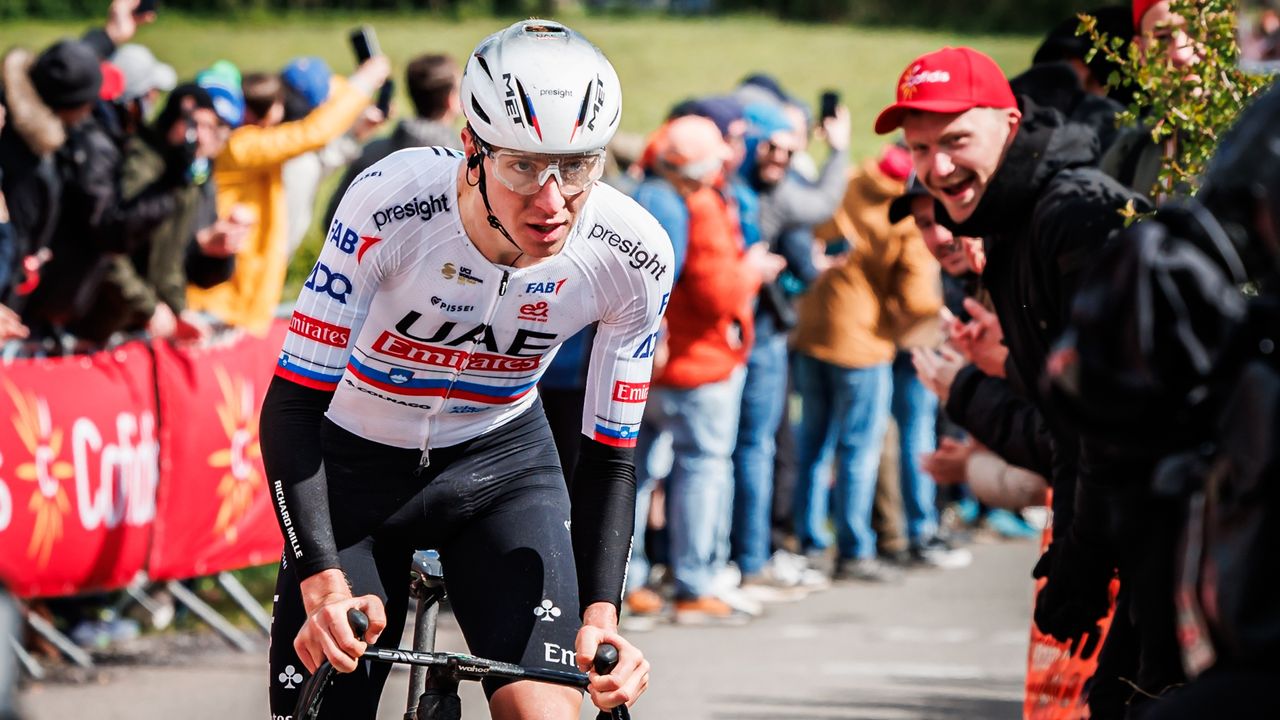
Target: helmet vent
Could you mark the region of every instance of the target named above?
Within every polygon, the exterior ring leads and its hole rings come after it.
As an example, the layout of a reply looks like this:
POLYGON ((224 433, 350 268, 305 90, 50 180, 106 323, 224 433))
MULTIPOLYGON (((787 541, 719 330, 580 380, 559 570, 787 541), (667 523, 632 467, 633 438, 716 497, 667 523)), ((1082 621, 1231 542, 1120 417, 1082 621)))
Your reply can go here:
POLYGON ((478 64, 490 79, 492 82, 493 78, 492 73, 483 55, 477 53, 475 56, 478 64))
POLYGON ((527 34, 534 35, 566 35, 565 27, 554 25, 529 24, 523 27, 523 31, 527 34))
POLYGON ((488 115, 486 114, 473 95, 471 99, 472 110, 476 113, 478 117, 486 123, 492 125, 492 122, 488 115))

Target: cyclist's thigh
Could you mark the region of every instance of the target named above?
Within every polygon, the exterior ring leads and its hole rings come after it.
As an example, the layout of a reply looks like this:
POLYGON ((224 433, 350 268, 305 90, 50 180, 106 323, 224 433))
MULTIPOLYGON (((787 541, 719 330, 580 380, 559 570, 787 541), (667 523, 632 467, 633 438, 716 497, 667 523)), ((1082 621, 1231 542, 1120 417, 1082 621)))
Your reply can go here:
MULTIPOLYGON (((453 609, 472 653, 492 659, 560 670, 575 670, 573 645, 580 625, 576 573, 569 528, 569 500, 553 444, 532 444, 514 467, 519 469, 496 496, 476 509, 440 549, 453 609)), ((502 683, 485 680, 485 691, 490 697, 502 683)))

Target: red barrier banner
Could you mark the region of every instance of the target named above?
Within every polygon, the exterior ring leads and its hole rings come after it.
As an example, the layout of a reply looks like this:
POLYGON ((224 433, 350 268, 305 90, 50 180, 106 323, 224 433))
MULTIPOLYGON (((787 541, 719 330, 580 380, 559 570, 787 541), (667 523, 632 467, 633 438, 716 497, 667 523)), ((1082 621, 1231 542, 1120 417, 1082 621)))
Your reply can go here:
POLYGON ((155 511, 158 454, 152 356, 144 342, 131 342, 109 351, 59 358, 20 359, 0 366, 0 577, 21 597, 56 596, 125 586, 144 567, 155 511))
POLYGON ((276 320, 266 338, 240 333, 206 347, 176 347, 161 343, 155 347, 157 383, 161 424, 160 484, 154 540, 148 571, 153 580, 190 578, 279 561, 282 541, 265 479, 258 437, 258 416, 288 325, 276 320))

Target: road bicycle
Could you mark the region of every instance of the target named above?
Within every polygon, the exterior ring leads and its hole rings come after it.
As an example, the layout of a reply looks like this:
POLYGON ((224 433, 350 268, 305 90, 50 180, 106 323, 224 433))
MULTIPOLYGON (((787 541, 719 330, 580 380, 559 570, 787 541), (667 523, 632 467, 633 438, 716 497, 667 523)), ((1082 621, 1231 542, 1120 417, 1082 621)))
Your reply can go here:
MULTIPOLYGON (((446 594, 442 566, 437 551, 427 550, 414 553, 410 591, 416 602, 412 650, 369 647, 361 657, 367 660, 410 665, 408 698, 404 720, 462 720, 461 701, 457 693, 459 682, 492 677, 518 680, 532 680, 582 689, 587 689, 588 679, 585 673, 522 666, 463 654, 434 651, 439 604, 446 594)), ((303 683, 293 717, 299 720, 317 720, 325 689, 331 685, 335 671, 327 660, 320 664, 315 673, 303 683)), ((616 666, 618 659, 617 648, 603 643, 597 651, 593 667, 598 674, 606 675, 616 666)), ((368 628, 368 617, 354 607, 348 613, 348 619, 357 637, 363 637, 368 628)), ((620 706, 610 711, 601 711, 596 720, 631 720, 626 706, 620 706)))

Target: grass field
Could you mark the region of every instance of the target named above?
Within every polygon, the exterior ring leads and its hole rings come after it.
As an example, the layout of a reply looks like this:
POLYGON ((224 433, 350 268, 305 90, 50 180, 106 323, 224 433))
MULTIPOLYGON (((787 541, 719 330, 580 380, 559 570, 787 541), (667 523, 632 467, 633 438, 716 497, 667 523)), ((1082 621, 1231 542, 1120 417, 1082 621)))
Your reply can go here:
MULTIPOLYGON (((961 35, 909 30, 787 23, 761 17, 740 16, 699 19, 644 17, 576 17, 565 20, 600 45, 616 66, 624 92, 623 130, 644 134, 655 128, 674 104, 691 96, 724 93, 750 72, 770 72, 794 95, 815 104, 822 89, 838 89, 853 117, 852 151, 855 159, 873 154, 883 141, 870 130, 876 113, 893 98, 897 76, 913 57, 944 45, 971 45, 993 56, 1011 76, 1028 67, 1035 38, 961 35)), ((296 55, 320 55, 336 72, 349 72, 353 65, 346 31, 364 22, 375 26, 383 49, 400 69, 412 55, 441 50, 463 59, 481 38, 509 22, 496 19, 444 20, 427 14, 258 17, 235 22, 168 15, 140 31, 138 39, 187 78, 220 57, 234 61, 245 71, 278 69, 296 55)), ((18 44, 38 50, 61 36, 78 35, 90 24, 25 22, 0 25, 0 48, 18 44)), ((314 226, 291 266, 287 297, 292 297, 313 264, 323 229, 314 226)), ((322 214, 333 181, 324 185, 317 211, 322 214)), ((407 98, 401 97, 399 107, 408 108, 407 98)))
MULTIPOLYGON (((624 90, 623 129, 643 133, 654 128, 674 103, 691 96, 724 92, 750 71, 771 71, 790 92, 815 104, 822 88, 838 88, 853 114, 855 156, 872 153, 880 142, 869 129, 877 111, 892 98, 897 75, 912 57, 945 44, 968 44, 991 54, 1009 74, 1026 68, 1035 44, 1032 38, 966 36, 877 28, 788 24, 765 18, 739 17, 682 20, 647 17, 573 18, 573 25, 602 47, 617 67, 624 90)), ((219 57, 230 59, 246 70, 277 69, 297 55, 320 55, 339 73, 353 68, 345 31, 363 21, 376 27, 382 47, 401 69, 409 57, 426 51, 445 51, 463 58, 483 36, 507 22, 493 19, 447 21, 424 15, 256 18, 246 23, 167 16, 140 31, 138 39, 187 78, 219 57)), ((0 46, 22 45, 39 49, 60 36, 79 34, 88 24, 6 23, 0 27, 0 46)))

